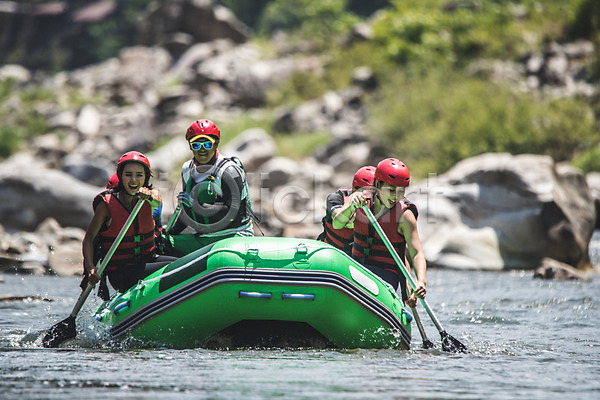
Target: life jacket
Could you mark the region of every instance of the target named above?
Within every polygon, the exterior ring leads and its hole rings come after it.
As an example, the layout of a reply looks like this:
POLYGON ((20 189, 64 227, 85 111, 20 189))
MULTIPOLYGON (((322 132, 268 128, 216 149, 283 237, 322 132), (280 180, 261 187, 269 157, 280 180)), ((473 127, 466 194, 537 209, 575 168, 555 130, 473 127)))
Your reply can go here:
POLYGON ((236 157, 227 158, 218 153, 215 163, 206 172, 198 172, 194 166, 194 160, 190 160, 185 162, 182 167, 182 179, 184 190, 191 194, 193 186, 206 182, 210 184, 209 188, 215 192, 215 202, 224 204, 225 200, 223 196, 223 175, 227 168, 234 168, 239 175, 242 181, 242 187, 239 188, 240 192, 240 205, 236 215, 232 216, 223 228, 215 232, 203 232, 201 227, 213 224, 217 224, 221 225, 223 219, 227 213, 227 210, 208 216, 194 215, 194 225, 198 227, 197 231, 199 236, 216 236, 229 235, 235 233, 247 236, 253 235, 252 224, 252 218, 255 217, 252 209, 245 172, 241 163, 236 157))
MULTIPOLYGON (((325 242, 349 254, 351 253, 352 246, 353 232, 353 228, 348 228, 334 229, 331 217, 325 216, 322 220, 324 231, 319 237, 325 242)), ((352 189, 339 189, 335 192, 342 196, 344 203, 349 195, 352 193, 352 189)))
MULTIPOLYGON (((400 276, 401 272, 395 261, 383 241, 370 222, 365 212, 361 209, 357 209, 354 224, 354 239, 352 251, 352 257, 362 264, 376 266, 392 272, 400 276)), ((410 209, 417 218, 418 212, 416 206, 404 197, 401 201, 397 202, 395 206, 380 217, 378 221, 383 231, 390 241, 401 259, 404 260, 406 243, 404 236, 398 233, 398 226, 401 216, 405 211, 410 209)))
MULTIPOLYGON (((113 271, 120 268, 145 263, 153 256, 155 249, 155 224, 152 215, 153 212, 152 207, 148 202, 144 202, 140 210, 106 266, 106 271, 113 271)), ((103 192, 96 196, 94 200, 95 205, 100 201, 104 201, 109 208, 111 216, 111 222, 109 226, 99 232, 100 242, 102 257, 106 254, 125 223, 130 214, 123 204, 118 198, 116 194, 109 190, 103 192)))

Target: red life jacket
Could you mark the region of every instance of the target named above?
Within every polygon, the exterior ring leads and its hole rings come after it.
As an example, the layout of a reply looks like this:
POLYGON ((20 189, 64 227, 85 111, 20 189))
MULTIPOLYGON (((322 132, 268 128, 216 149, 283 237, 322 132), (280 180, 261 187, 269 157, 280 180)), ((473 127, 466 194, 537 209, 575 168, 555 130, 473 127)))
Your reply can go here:
MULTIPOLYGON (((331 218, 324 217, 322 221, 324 229, 323 236, 323 241, 350 254, 352 248, 353 230, 352 228, 348 228, 334 229, 331 218)), ((336 193, 340 194, 345 202, 348 196, 352 193, 351 189, 338 189, 336 193)))
MULTIPOLYGON (((155 224, 152 215, 152 208, 148 202, 145 202, 123 238, 110 260, 105 271, 113 271, 119 268, 144 263, 150 260, 155 251, 155 224)), ((104 191, 98 195, 94 201, 101 200, 105 202, 109 208, 111 216, 111 222, 109 227, 99 232, 102 256, 105 255, 114 241, 130 214, 130 213, 112 191, 104 191)))
MULTIPOLYGON (((362 209, 357 209, 354 224, 354 242, 352 250, 352 257, 362 264, 376 266, 400 275, 401 271, 379 235, 362 209)), ((402 260, 404 260, 406 243, 404 236, 398 233, 398 225, 401 217, 404 212, 409 209, 418 217, 417 207, 406 199, 402 199, 393 208, 389 210, 378 219, 380 226, 402 260)))

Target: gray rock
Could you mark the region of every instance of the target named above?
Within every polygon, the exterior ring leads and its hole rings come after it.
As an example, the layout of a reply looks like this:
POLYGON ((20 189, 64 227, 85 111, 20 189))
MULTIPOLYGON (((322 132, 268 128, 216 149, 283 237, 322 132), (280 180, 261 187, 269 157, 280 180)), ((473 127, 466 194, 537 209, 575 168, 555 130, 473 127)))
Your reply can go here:
POLYGON ((558 280, 579 280, 589 282, 590 280, 588 276, 580 271, 566 264, 550 258, 544 258, 536 269, 533 276, 535 278, 558 280))
POLYGON ((274 157, 276 153, 276 145, 274 139, 267 132, 260 128, 254 128, 242 132, 226 145, 222 149, 223 154, 230 156, 237 156, 242 162, 246 171, 249 172, 255 171, 263 164, 274 157))
POLYGON ((104 162, 99 159, 93 159, 77 154, 71 154, 63 158, 62 163, 62 171, 83 182, 99 187, 104 187, 110 177, 114 173, 115 165, 104 162))
POLYGON ((100 114, 97 108, 93 106, 89 105, 85 105, 81 110, 77 118, 76 126, 78 131, 82 133, 85 136, 93 136, 97 135, 100 130, 101 123, 101 119, 100 114))
POLYGON ((208 42, 216 39, 227 38, 237 43, 242 43, 246 41, 250 30, 238 20, 227 8, 215 5, 209 0, 185 0, 176 2, 165 0, 161 0, 152 4, 140 20, 138 27, 138 39, 141 44, 149 46, 167 41, 171 37, 173 32, 183 33, 191 36, 194 42, 208 42))
POLYGON ((0 67, 0 80, 11 79, 15 80, 17 82, 22 83, 26 82, 30 80, 32 76, 30 71, 24 67, 19 65, 13 64, 8 64, 0 67))
POLYGON ((289 183, 293 177, 295 177, 299 170, 299 164, 295 161, 289 158, 281 157, 276 157, 261 166, 262 187, 269 188, 275 188, 289 183))
POLYGON ((580 173, 563 165, 555 165, 550 157, 531 155, 485 154, 462 161, 444 175, 431 178, 411 189, 407 197, 416 203, 420 210, 419 228, 427 261, 433 265, 460 269, 479 268, 496 270, 513 268, 528 269, 536 268, 543 257, 550 257, 576 267, 589 265, 588 245, 593 231, 595 216, 591 194, 580 173))
POLYGON ((92 215, 91 203, 100 188, 82 182, 62 172, 45 168, 33 162, 29 165, 23 165, 21 170, 9 161, 0 165, 0 220, 7 231, 22 230, 33 230, 44 220, 49 217, 53 217, 63 226, 87 227, 92 215))

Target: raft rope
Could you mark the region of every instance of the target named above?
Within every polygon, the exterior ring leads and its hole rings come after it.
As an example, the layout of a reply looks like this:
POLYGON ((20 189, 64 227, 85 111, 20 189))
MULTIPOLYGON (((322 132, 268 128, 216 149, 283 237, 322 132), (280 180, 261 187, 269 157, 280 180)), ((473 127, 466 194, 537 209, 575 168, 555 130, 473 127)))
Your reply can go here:
MULTIPOLYGON (((188 262, 177 268, 168 272, 147 280, 145 279, 139 281, 137 287, 143 286, 148 283, 151 283, 169 276, 189 267, 190 266, 204 259, 211 255, 216 254, 220 252, 230 252, 238 255, 242 258, 246 253, 237 250, 229 249, 214 249, 216 250, 211 250, 205 254, 188 262)), ((298 249, 298 245, 293 247, 262 250, 261 253, 278 252, 282 251, 298 249)), ((321 247, 314 250, 311 255, 319 251, 324 250, 331 250, 336 251, 347 256, 347 254, 341 250, 333 247, 321 247)))

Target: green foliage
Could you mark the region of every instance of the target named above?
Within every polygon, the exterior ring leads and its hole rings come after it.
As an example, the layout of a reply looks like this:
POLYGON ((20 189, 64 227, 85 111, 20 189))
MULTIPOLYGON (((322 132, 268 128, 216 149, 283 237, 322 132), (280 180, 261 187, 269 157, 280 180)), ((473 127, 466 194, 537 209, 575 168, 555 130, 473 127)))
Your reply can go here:
POLYGON ((278 30, 294 32, 302 39, 311 41, 318 46, 327 47, 332 45, 332 39, 344 32, 348 31, 358 20, 354 15, 345 11, 346 0, 322 0, 318 1, 308 0, 274 0, 268 3, 258 25, 258 31, 264 35, 269 35, 278 30))
POLYGON ((384 77, 396 73, 396 66, 388 61, 385 55, 378 47, 374 47, 364 41, 350 47, 338 47, 331 50, 323 73, 318 75, 313 73, 297 71, 292 74, 289 79, 282 84, 270 90, 267 95, 267 105, 272 108, 282 104, 298 104, 302 102, 318 98, 328 91, 346 87, 351 84, 354 70, 358 66, 366 66, 371 68, 376 75, 384 77))
POLYGON ((379 10, 390 6, 390 0, 367 0, 369 1, 361 0, 348 0, 347 10, 353 13, 362 17, 368 17, 379 10))
POLYGON ((600 144, 589 148, 582 153, 573 160, 572 164, 576 167, 582 170, 583 173, 586 174, 590 172, 600 172, 600 144))
POLYGON ((448 74, 439 72, 424 76, 407 74, 393 83, 371 107, 375 111, 369 121, 369 128, 375 137, 382 137, 384 144, 392 150, 390 154, 408 163, 413 174, 422 178, 432 172, 443 173, 460 160, 486 152, 508 152, 513 154, 530 153, 551 155, 556 161, 569 160, 591 143, 597 143, 597 133, 591 109, 582 100, 568 99, 547 101, 535 98, 531 95, 517 94, 501 86, 453 73, 448 74))
POLYGON ((383 13, 374 26, 375 41, 384 48, 391 59, 401 64, 418 62, 427 65, 434 63, 444 65, 462 65, 477 57, 493 57, 504 58, 512 56, 520 50, 522 39, 517 30, 509 7, 503 2, 493 2, 465 1, 451 10, 443 7, 445 2, 433 0, 427 1, 413 0, 409 1, 394 1, 394 8, 383 13))
POLYGON ((5 80, 0 80, 0 104, 1 104, 9 98, 16 84, 15 80, 13 79, 3 79, 5 80))
POLYGON ((14 126, 8 125, 2 125, 0 128, 0 158, 7 158, 17 150, 22 142, 22 134, 19 128, 14 126))
POLYGON ((241 22, 252 28, 255 28, 267 4, 270 3, 270 0, 219 0, 218 2, 231 10, 241 22))
POLYGON ((288 104, 290 105, 299 104, 304 101, 314 99, 324 94, 327 89, 327 83, 322 79, 310 73, 297 71, 293 73, 287 81, 277 87, 270 90, 267 94, 267 105, 271 107, 275 107, 282 104, 288 104))
POLYGON ((592 79, 595 81, 600 81, 600 3, 596 0, 578 0, 570 17, 566 29, 567 37, 571 40, 581 39, 581 38, 593 41, 596 46, 596 52, 595 56, 596 60, 590 68, 589 72, 592 79))
POLYGON ((273 124, 273 119, 271 113, 247 112, 241 114, 236 118, 229 118, 222 120, 217 119, 213 120, 219 128, 221 132, 221 138, 220 147, 226 144, 231 140, 250 127, 253 128, 261 128, 268 132, 270 131, 273 124))
POLYGON ((21 100, 22 100, 24 104, 29 105, 34 103, 38 101, 46 101, 50 100, 54 98, 54 93, 49 89, 42 87, 30 87, 26 89, 19 92, 19 96, 21 100))
POLYGON ((600 40, 600 3, 596 0, 577 0, 573 11, 568 22, 566 31, 569 38, 573 39, 584 38, 590 40, 596 41, 597 44, 600 40))
POLYGON ((125 47, 135 46, 136 42, 136 31, 135 22, 140 13, 148 6, 147 0, 129 0, 119 2, 119 8, 115 15, 93 24, 87 25, 78 37, 71 43, 70 54, 64 62, 58 67, 72 69, 103 61, 112 57, 118 56, 121 49, 125 47))
POLYGON ((48 128, 45 118, 41 115, 37 113, 33 112, 21 116, 24 117, 21 126, 24 126, 25 129, 22 136, 26 139, 30 139, 35 137, 40 136, 46 133, 48 128))
POLYGON ((280 134, 275 136, 275 143, 276 141, 278 155, 280 155, 294 159, 301 160, 312 154, 317 148, 328 143, 331 139, 331 132, 296 132, 293 134, 280 134))

